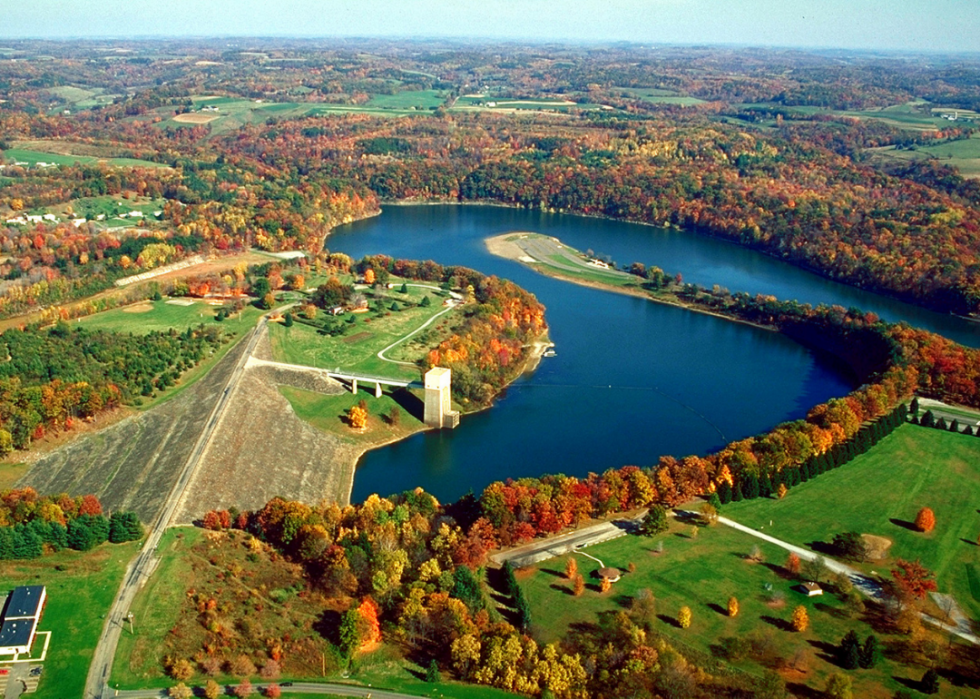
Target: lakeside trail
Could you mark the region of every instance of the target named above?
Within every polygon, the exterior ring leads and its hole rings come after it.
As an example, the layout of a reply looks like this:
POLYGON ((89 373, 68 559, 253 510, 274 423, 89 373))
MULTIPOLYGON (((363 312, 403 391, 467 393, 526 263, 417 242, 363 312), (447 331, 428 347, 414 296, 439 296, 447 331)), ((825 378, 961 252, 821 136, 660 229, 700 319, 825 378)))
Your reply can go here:
POLYGON ((711 311, 696 305, 686 303, 674 297, 659 296, 637 286, 625 286, 572 276, 567 273, 601 273, 625 280, 635 279, 634 275, 616 270, 605 270, 568 256, 570 250, 576 257, 580 252, 561 243, 558 239, 531 232, 513 231, 484 239, 488 252, 499 257, 515 261, 542 275, 593 289, 631 296, 744 325, 768 332, 779 332, 778 329, 711 311), (564 265, 553 260, 554 256, 560 256, 568 262, 564 265))

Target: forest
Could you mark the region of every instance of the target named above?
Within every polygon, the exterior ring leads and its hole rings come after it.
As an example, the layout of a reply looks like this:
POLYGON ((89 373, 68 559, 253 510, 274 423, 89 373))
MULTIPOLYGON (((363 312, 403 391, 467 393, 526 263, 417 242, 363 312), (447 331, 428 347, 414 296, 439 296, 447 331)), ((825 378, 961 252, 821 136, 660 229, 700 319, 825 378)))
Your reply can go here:
POLYGON ((29 327, 0 333, 0 352, 6 359, 0 366, 0 453, 6 455, 13 449, 26 449, 48 431, 71 430, 76 420, 85 420, 125 403, 131 404, 175 384, 183 373, 211 354, 226 341, 219 327, 203 325, 186 331, 152 332, 145 335, 121 334, 75 327, 61 321, 49 328, 29 327))

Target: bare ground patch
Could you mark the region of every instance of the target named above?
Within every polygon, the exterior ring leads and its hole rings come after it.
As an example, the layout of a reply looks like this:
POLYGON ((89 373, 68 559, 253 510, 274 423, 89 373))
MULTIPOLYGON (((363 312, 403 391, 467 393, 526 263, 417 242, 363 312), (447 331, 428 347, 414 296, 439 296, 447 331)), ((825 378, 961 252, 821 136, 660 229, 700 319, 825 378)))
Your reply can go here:
POLYGON ((148 303, 138 303, 126 307, 122 309, 123 312, 136 314, 149 312, 153 310, 153 305, 148 303))
POLYGON ((173 121, 181 123, 202 124, 206 124, 217 119, 221 116, 211 113, 207 114, 201 113, 187 113, 185 114, 180 114, 173 117, 173 121))
POLYGON ((867 559, 874 561, 883 560, 888 557, 888 552, 893 543, 891 539, 885 537, 869 534, 861 534, 867 548, 867 559))

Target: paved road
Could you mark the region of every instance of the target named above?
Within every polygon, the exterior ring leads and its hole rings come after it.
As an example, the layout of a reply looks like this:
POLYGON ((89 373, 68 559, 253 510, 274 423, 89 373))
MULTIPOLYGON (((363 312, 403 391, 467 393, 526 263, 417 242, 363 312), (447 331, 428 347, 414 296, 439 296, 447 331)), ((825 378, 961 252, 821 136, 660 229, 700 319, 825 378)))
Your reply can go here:
POLYGON ((567 271, 580 273, 584 272, 601 273, 628 278, 633 277, 629 273, 613 269, 602 269, 583 260, 564 245, 548 237, 534 236, 514 241, 526 254, 543 264, 567 271), (561 261, 555 259, 556 256, 560 257, 561 261))
MULTIPOLYGON (((369 687, 330 683, 311 683, 295 682, 291 686, 282 688, 287 692, 298 694, 326 695, 348 697, 357 697, 375 699, 419 699, 419 695, 410 695, 382 689, 376 689, 369 687)), ((144 690, 126 690, 108 693, 106 697, 118 697, 122 699, 151 699, 167 697, 167 689, 146 689, 144 690)), ((441 689, 426 694, 431 697, 452 697, 452 693, 446 696, 441 689)), ((253 685, 258 690, 263 690, 268 685, 253 685)))
MULTIPOLYGON (((444 310, 439 312, 418 328, 397 340, 377 353, 377 357, 381 360, 400 365, 407 366, 416 366, 414 362, 409 362, 390 359, 384 356, 386 352, 418 333, 430 325, 438 318, 454 309, 458 304, 454 303, 444 310)), ((436 290, 437 292, 442 291, 441 287, 419 284, 406 284, 406 286, 436 290)), ((462 296, 455 292, 449 291, 450 295, 453 300, 458 302, 462 301, 462 296)))
MULTIPOLYGON (((881 601, 885 595, 880 583, 847 565, 763 533, 727 518, 718 516, 718 522, 795 553, 803 560, 811 560, 822 559, 827 568, 835 573, 843 573, 849 577, 856 589, 867 596, 881 601)), ((940 620, 925 613, 920 613, 923 620, 975 645, 980 645, 980 637, 957 625, 953 626, 945 624, 940 620)), ((688 512, 682 514, 696 515, 697 513, 688 512)))
POLYGON ((636 528, 646 513, 645 509, 632 519, 621 519, 599 523, 572 532, 501 551, 490 556, 491 560, 499 565, 509 560, 514 567, 521 567, 559 556, 582 547, 601 543, 626 534, 636 528))
POLYGON ((264 316, 252 331, 247 346, 212 411, 200 436, 175 483, 138 556, 128 567, 118 595, 108 615, 88 673, 84 695, 86 699, 101 699, 108 690, 107 685, 120 634, 135 596, 142 584, 151 574, 157 564, 156 549, 164 532, 169 526, 189 482, 214 432, 215 427, 233 389, 243 374, 245 365, 254 350, 266 321, 264 316))

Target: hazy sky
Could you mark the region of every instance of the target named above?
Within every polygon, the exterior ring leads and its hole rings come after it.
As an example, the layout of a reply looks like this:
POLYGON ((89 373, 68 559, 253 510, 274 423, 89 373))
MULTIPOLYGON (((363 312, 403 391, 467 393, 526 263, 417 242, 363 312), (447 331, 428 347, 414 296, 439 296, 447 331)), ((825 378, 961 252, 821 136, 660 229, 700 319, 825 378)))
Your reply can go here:
POLYGON ((461 37, 505 39, 606 41, 621 40, 645 43, 707 43, 943 51, 980 51, 980 0, 4 0, 0 21, 0 37, 215 36, 308 36, 461 37))

